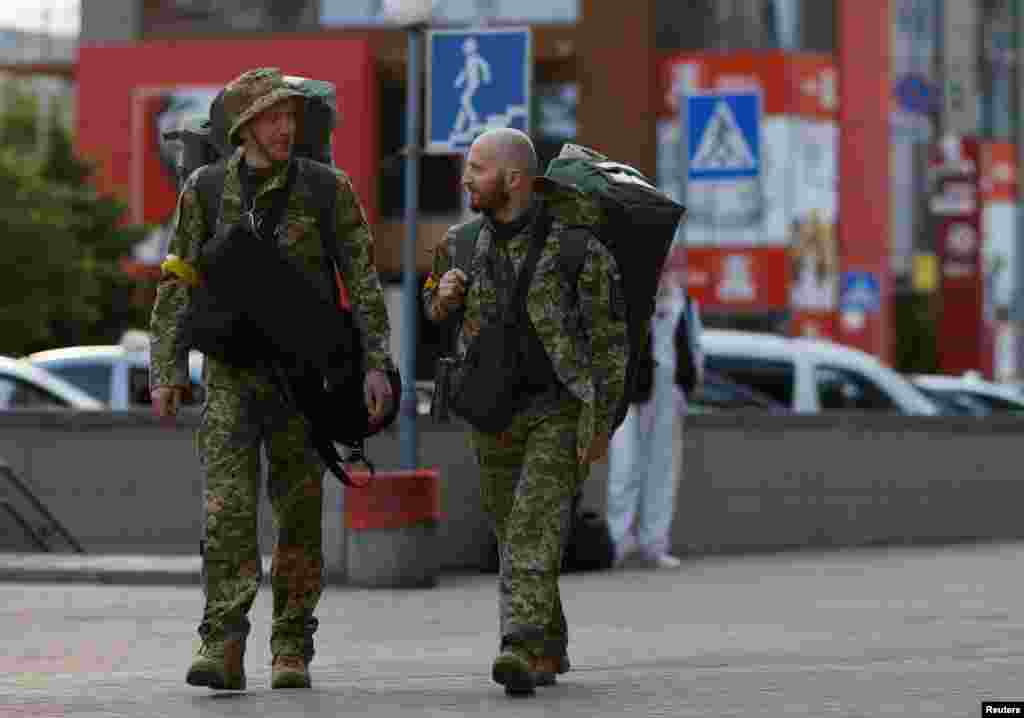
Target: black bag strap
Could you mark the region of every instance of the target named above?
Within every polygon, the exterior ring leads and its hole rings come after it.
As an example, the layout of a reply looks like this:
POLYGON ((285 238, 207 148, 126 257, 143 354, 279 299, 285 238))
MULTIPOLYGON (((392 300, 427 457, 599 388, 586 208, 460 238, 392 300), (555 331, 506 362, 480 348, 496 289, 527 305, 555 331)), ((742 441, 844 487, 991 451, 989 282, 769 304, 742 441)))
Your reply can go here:
MULTIPOLYGON (((284 217, 298 171, 298 160, 293 159, 289 163, 284 186, 274 194, 273 201, 262 219, 257 220, 255 209, 255 198, 249 196, 249 189, 246 182, 241 182, 243 210, 243 218, 248 220, 249 230, 258 237, 270 241, 276 234, 284 217)), ((223 193, 223 181, 220 188, 223 193)))
MULTIPOLYGON (((338 178, 329 166, 319 162, 302 159, 304 174, 309 180, 314 202, 319 209, 318 227, 325 261, 324 268, 329 287, 335 287, 333 272, 336 268, 345 281, 351 281, 351 269, 348 255, 338 246, 336 230, 336 217, 338 178)), ((338 303, 337 292, 332 292, 333 302, 338 303)))
MULTIPOLYGON (((539 203, 532 232, 533 239, 538 241, 532 241, 528 253, 520 270, 515 296, 509 306, 516 307, 520 304, 534 272, 541 250, 545 244, 554 219, 544 203, 539 203)), ((455 248, 453 267, 461 270, 469 276, 475 249, 484 220, 481 216, 463 225, 457 230, 454 238, 455 248)), ((447 355, 454 355, 458 332, 465 312, 464 307, 449 317, 450 324, 447 339, 447 355)))
MULTIPOLYGON (((471 273, 470 269, 477 241, 484 222, 483 217, 478 217, 461 226, 456 232, 454 239, 455 249, 452 269, 460 269, 469 277, 471 273)), ((446 334, 446 346, 443 353, 450 356, 455 354, 455 350, 459 328, 461 326, 465 311, 463 307, 448 318, 448 330, 446 334)))
POLYGON ((461 270, 468 275, 478 237, 484 224, 483 218, 479 217, 459 227, 455 237, 455 253, 453 267, 461 270))
POLYGON ((196 189, 203 211, 207 237, 211 237, 216 233, 224 184, 226 175, 226 160, 222 160, 203 167, 198 171, 196 189))
POLYGON ((504 313, 506 325, 517 322, 521 312, 525 311, 525 300, 529 285, 532 280, 541 253, 547 241, 552 223, 552 219, 544 204, 540 204, 532 228, 529 248, 518 273, 515 292, 505 309, 504 313))

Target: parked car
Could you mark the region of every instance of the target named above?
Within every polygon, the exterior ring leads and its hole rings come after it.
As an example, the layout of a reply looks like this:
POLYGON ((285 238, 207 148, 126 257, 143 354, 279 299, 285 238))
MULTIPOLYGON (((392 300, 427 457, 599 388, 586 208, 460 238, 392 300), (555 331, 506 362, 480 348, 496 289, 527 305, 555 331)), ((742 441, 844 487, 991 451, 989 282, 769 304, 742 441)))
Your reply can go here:
POLYGON ((789 409, 780 402, 745 385, 738 383, 719 373, 705 370, 703 381, 687 400, 687 413, 696 414, 731 410, 750 409, 766 411, 772 413, 791 413, 789 409))
POLYGON ((53 374, 22 359, 0 356, 0 410, 23 409, 71 409, 87 411, 105 410, 104 404, 70 383, 53 374))
POLYGON ((798 413, 816 413, 837 410, 879 411, 909 414, 932 415, 940 413, 939 407, 904 377, 865 352, 825 340, 787 337, 771 334, 730 330, 704 329, 700 338, 706 368, 752 388, 798 413))
POLYGON ((919 389, 938 403, 948 408, 949 413, 983 417, 998 413, 1024 414, 1024 397, 1016 388, 987 381, 977 374, 970 372, 962 376, 934 375, 913 375, 909 378, 919 389))
MULTIPOLYGON (((29 362, 61 377, 102 402, 109 408, 119 410, 150 406, 149 384, 150 351, 148 341, 132 335, 118 345, 77 346, 36 352, 26 357, 29 362)), ((205 395, 202 379, 202 355, 193 351, 189 358, 189 368, 192 387, 191 395, 186 401, 187 406, 201 404, 205 395)))

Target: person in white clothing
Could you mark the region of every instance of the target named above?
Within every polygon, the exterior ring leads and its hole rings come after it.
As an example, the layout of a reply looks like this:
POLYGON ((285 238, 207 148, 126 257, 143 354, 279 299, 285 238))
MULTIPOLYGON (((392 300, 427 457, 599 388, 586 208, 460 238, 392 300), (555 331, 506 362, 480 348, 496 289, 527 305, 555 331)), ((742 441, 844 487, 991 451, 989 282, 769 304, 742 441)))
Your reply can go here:
MULTIPOLYGON (((695 304, 687 298, 683 287, 671 284, 661 290, 651 323, 653 356, 655 360, 652 392, 649 400, 631 405, 623 422, 611 439, 610 446, 607 510, 610 535, 615 547, 615 564, 620 565, 637 553, 643 563, 661 568, 673 569, 681 566, 680 560, 669 552, 669 535, 674 511, 683 415, 686 409, 686 395, 676 382, 676 364, 675 331, 680 315, 685 311, 690 323, 690 337, 699 337, 700 326, 695 304)), ((701 362, 699 347, 695 347, 698 372, 699 377, 701 362)))

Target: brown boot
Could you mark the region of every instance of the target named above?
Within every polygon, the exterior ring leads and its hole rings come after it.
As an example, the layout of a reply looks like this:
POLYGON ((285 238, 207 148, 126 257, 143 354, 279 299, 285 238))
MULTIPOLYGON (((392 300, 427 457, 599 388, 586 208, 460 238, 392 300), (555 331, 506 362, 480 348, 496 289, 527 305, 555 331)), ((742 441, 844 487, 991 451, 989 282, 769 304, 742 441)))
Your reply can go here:
POLYGON ((565 654, 560 656, 548 656, 532 657, 530 660, 530 669, 536 686, 549 686, 556 684, 556 675, 567 673, 570 667, 568 658, 565 654))
POLYGON ((204 640, 187 673, 186 682, 190 685, 207 687, 218 690, 245 690, 246 680, 244 668, 245 638, 234 638, 224 640, 204 640))
POLYGON ((533 695, 535 686, 534 675, 530 667, 532 659, 525 650, 515 647, 503 649, 494 662, 492 669, 492 678, 495 682, 504 686, 507 695, 533 695))
POLYGON ((272 668, 272 689, 305 688, 311 688, 311 680, 306 661, 302 656, 288 656, 282 655, 273 657, 272 668))

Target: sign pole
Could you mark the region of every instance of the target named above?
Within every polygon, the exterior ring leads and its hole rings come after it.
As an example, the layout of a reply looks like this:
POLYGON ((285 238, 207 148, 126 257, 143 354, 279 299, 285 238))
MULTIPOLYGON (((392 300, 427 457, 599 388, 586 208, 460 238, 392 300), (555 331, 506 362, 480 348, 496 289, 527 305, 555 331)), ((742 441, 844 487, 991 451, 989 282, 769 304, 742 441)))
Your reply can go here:
POLYGON ((406 122, 405 165, 404 181, 405 210, 404 214, 406 234, 402 252, 403 284, 401 332, 401 362, 402 390, 399 420, 401 469, 414 470, 418 466, 416 366, 419 310, 419 295, 417 277, 417 246, 420 143, 420 105, 421 83, 420 58, 425 24, 412 24, 407 29, 408 42, 406 122))

